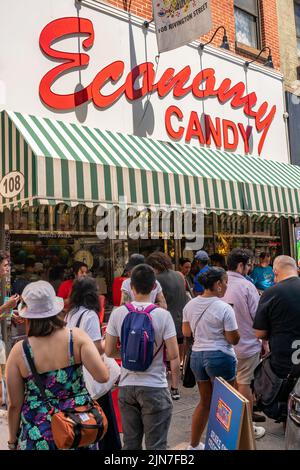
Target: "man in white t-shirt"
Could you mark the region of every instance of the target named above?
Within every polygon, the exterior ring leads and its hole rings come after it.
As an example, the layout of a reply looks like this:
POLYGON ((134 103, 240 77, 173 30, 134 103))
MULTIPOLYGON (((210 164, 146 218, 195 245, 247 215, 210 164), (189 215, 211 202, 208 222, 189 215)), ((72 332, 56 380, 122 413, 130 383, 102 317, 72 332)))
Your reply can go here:
MULTIPOLYGON (((155 346, 153 362, 145 372, 133 372, 122 367, 119 385, 119 403, 123 430, 124 450, 141 450, 144 435, 147 450, 165 450, 167 446, 167 436, 171 420, 172 408, 172 400, 169 392, 162 344, 164 343, 169 359, 173 362, 173 366, 179 368, 179 354, 175 326, 171 314, 166 310, 158 307, 150 313, 155 335, 155 346)), ((132 304, 136 307, 146 307, 151 305, 150 295, 156 282, 154 270, 149 265, 141 264, 132 271, 131 284, 135 300, 132 304)), ((128 309, 124 305, 113 311, 110 316, 106 332, 105 352, 110 357, 115 357, 117 353, 117 342, 121 335, 121 330, 123 322, 128 313, 128 309)))
MULTIPOLYGON (((121 294, 122 292, 121 301, 121 305, 130 302, 134 301, 135 299, 133 291, 131 287, 131 280, 130 278, 131 272, 136 266, 145 262, 144 256, 140 254, 133 254, 130 258, 128 262, 125 267, 125 271, 130 275, 127 279, 123 281, 121 288, 121 294)), ((167 309, 167 304, 160 283, 156 280, 153 288, 150 294, 150 301, 152 304, 156 304, 163 309, 167 309)))

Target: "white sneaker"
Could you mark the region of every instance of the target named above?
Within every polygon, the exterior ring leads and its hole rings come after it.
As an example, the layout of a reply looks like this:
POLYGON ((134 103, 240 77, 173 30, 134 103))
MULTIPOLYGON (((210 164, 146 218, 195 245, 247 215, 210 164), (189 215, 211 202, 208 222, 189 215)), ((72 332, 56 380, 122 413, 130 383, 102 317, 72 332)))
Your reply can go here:
POLYGON ((187 450, 204 450, 205 446, 204 443, 201 442, 197 445, 199 446, 193 447, 190 445, 187 447, 187 450))
POLYGON ((259 439, 263 437, 265 435, 266 431, 264 427, 253 425, 254 435, 255 439, 259 439))

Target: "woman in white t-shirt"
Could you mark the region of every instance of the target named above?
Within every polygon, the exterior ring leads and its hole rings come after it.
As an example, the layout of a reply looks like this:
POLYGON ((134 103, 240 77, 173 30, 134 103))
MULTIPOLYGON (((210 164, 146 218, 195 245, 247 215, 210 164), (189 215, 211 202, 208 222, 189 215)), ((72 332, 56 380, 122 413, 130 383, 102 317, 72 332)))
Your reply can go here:
POLYGON ((191 356, 191 368, 195 376, 200 396, 200 401, 193 414, 191 439, 191 445, 187 448, 191 450, 195 449, 202 450, 204 446, 200 440, 208 420, 214 377, 221 377, 233 385, 235 379, 237 362, 233 346, 237 344, 240 338, 234 311, 232 307, 221 300, 227 290, 227 275, 225 270, 221 268, 211 268, 200 276, 199 282, 204 286, 205 290, 202 296, 198 296, 187 304, 183 311, 183 333, 186 338, 193 335, 194 339, 191 356))
MULTIPOLYGON (((92 278, 88 277, 84 277, 75 281, 73 285, 70 297, 70 310, 65 319, 69 328, 78 327, 84 330, 92 339, 100 354, 104 354, 104 343, 102 337, 99 317, 97 313, 99 310, 99 295, 96 281, 92 278)), ((103 439, 99 442, 99 449, 105 451, 110 451, 121 450, 121 443, 115 414, 112 399, 111 390, 97 399, 105 414, 108 420, 108 427, 107 432, 103 439)))

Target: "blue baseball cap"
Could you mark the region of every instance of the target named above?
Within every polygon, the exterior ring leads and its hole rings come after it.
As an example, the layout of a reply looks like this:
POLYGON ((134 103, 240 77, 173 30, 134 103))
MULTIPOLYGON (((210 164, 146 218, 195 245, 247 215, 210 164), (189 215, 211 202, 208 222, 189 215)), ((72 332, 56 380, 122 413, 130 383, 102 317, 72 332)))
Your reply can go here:
POLYGON ((198 250, 200 251, 197 251, 195 255, 195 259, 199 261, 209 261, 209 256, 206 251, 202 250, 198 250))

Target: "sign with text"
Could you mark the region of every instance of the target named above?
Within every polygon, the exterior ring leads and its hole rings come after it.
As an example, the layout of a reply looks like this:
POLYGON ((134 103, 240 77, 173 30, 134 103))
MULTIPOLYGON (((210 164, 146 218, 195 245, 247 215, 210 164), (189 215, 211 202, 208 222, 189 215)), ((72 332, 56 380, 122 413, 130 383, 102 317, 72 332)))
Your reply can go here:
POLYGON ((205 450, 255 450, 255 443, 253 435, 252 421, 249 402, 224 380, 221 378, 216 378, 214 382, 214 386, 206 437, 205 450))
POLYGON ((25 183, 25 179, 23 174, 17 171, 13 171, 5 175, 2 179, 0 183, 0 194, 5 198, 11 198, 15 197, 19 194, 20 194, 23 188, 25 183))
MULTIPOLYGON (((285 162, 289 162, 285 127, 282 76, 274 70, 253 65, 246 71, 240 58, 219 48, 206 47, 201 55, 194 44, 184 45, 161 55, 157 64, 157 43, 155 30, 143 28, 143 20, 104 3, 99 3, 96 9, 90 8, 82 1, 79 9, 74 8, 74 0, 43 0, 43 8, 40 8, 40 0, 29 0, 25 3, 14 1, 3 3, 0 18, 0 57, 6 65, 1 71, 1 79, 6 88, 4 108, 28 114, 129 134, 170 142, 177 142, 199 147, 218 149, 285 162), (24 29, 24 16, 27 22, 24 29)), ((164 5, 165 10, 178 12, 188 7, 190 11, 198 6, 197 22, 209 9, 209 3, 204 0, 194 0, 190 2, 157 0, 157 5, 164 5), (201 10, 207 2, 207 10, 201 10)), ((174 45, 180 35, 177 26, 172 32, 174 45)), ((174 12, 174 18, 170 17, 170 23, 180 21, 174 12)), ((55 130, 49 129, 52 134, 55 141, 55 130)), ((185 24, 190 28, 190 21, 185 24)))
POLYGON ((210 0, 205 1, 201 0, 153 0, 153 12, 156 29, 156 34, 159 52, 165 52, 183 46, 212 30, 211 4, 210 0))

